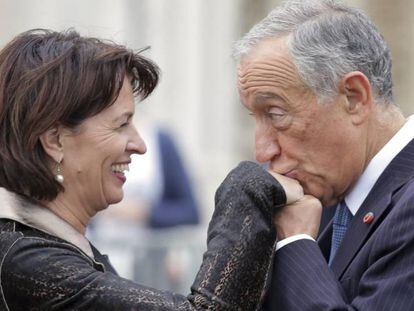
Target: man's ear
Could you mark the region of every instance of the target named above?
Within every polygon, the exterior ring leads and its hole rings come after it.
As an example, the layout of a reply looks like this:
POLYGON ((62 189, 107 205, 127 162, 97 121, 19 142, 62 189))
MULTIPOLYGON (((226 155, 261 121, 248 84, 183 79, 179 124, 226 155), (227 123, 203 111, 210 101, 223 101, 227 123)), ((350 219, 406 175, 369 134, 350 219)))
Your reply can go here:
POLYGON ((353 123, 357 125, 363 123, 367 118, 374 107, 374 103, 372 89, 370 83, 368 79, 363 73, 358 71, 354 71, 347 74, 341 79, 339 87, 340 93, 345 95, 346 99, 345 104, 345 110, 349 113, 352 118, 353 123))
POLYGON ((41 134, 39 138, 45 152, 56 162, 61 162, 63 158, 63 145, 61 142, 61 137, 62 127, 58 126, 54 126, 56 127, 51 128, 43 133, 44 134, 41 134))

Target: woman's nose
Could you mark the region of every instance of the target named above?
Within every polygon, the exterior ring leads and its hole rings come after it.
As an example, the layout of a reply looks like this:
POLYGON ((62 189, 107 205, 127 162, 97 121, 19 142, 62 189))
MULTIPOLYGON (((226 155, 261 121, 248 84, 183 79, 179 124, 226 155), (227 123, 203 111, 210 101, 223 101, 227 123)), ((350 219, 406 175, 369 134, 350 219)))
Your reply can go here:
POLYGON ((138 132, 134 126, 133 131, 133 135, 127 144, 127 151, 129 151, 133 153, 142 154, 144 154, 147 150, 147 148, 144 140, 143 140, 138 132))

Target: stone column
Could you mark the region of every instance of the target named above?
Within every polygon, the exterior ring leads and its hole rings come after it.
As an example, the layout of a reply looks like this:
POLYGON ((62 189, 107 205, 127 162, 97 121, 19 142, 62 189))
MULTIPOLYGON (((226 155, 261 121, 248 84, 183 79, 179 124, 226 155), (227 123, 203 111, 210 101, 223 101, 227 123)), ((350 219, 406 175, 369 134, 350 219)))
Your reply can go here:
POLYGON ((414 2, 410 0, 388 1, 390 0, 366 0, 362 1, 358 1, 357 5, 366 11, 377 25, 387 41, 391 50, 393 62, 394 91, 396 102, 401 108, 406 115, 414 113, 414 28, 413 24, 414 20, 412 13, 414 9, 414 2))

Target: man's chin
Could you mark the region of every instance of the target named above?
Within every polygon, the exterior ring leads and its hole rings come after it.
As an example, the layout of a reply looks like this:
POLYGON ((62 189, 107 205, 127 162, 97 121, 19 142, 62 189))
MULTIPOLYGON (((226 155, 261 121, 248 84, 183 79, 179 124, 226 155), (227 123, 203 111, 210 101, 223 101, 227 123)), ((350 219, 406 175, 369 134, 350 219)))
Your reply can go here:
POLYGON ((322 198, 318 198, 322 204, 323 207, 330 207, 336 205, 337 205, 340 200, 337 198, 328 198, 320 197, 322 198))

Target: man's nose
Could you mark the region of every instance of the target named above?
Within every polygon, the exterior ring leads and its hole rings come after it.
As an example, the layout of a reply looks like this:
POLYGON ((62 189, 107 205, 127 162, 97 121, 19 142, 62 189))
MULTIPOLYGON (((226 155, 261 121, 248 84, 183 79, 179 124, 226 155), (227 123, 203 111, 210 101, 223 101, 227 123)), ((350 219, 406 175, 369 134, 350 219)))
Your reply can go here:
POLYGON ((277 140, 276 134, 274 131, 270 131, 263 129, 257 128, 256 133, 255 142, 256 160, 262 163, 267 162, 271 160, 276 156, 280 155, 280 148, 279 144, 277 140))

